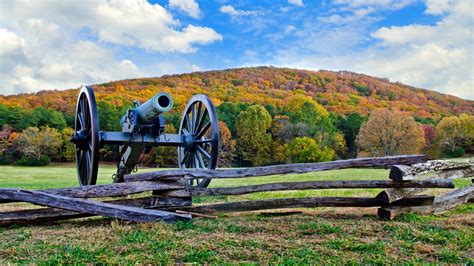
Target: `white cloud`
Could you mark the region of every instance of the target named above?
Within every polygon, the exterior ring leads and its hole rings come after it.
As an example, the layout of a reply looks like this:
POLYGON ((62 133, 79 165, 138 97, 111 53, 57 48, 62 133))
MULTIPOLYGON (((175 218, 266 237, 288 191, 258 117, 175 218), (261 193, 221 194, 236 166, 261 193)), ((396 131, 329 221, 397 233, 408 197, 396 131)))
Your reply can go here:
MULTIPOLYGON (((383 50, 375 53, 378 57, 366 62, 362 67, 387 76, 391 76, 402 82, 422 87, 429 88, 467 98, 474 98, 474 51, 473 40, 474 32, 472 15, 469 10, 473 10, 471 0, 464 1, 451 1, 448 6, 443 6, 442 10, 447 14, 435 25, 415 25, 387 27, 383 27, 373 33, 374 37, 380 39, 383 50)), ((427 2, 427 12, 440 12, 441 9, 433 9, 432 2, 427 2)))
POLYGON ((222 13, 227 14, 233 16, 244 16, 254 15, 258 14, 254 11, 236 10, 233 6, 229 5, 223 5, 225 6, 221 6, 219 10, 222 13))
POLYGON ((416 2, 416 0, 335 0, 332 2, 336 5, 341 5, 351 9, 359 8, 364 7, 371 7, 383 9, 388 10, 397 10, 405 7, 416 2))
POLYGON ((427 8, 425 12, 428 14, 436 15, 440 15, 444 13, 450 9, 450 0, 427 0, 426 4, 427 8))
POLYGON ((304 5, 302 0, 288 0, 288 3, 293 5, 300 6, 300 7, 304 5))
POLYGON ((169 4, 172 8, 176 8, 186 13, 190 16, 194 18, 201 18, 203 15, 199 7, 199 4, 194 0, 169 0, 169 4))
POLYGON ((59 0, 43 1, 28 1, 24 0, 14 1, 1 1, 2 14, 0 21, 3 25, 21 27, 22 21, 31 18, 39 19, 61 25, 61 29, 68 28, 76 30, 89 29, 103 41, 121 45, 134 46, 157 52, 175 52, 186 53, 195 51, 195 44, 204 44, 221 40, 222 36, 210 28, 197 26, 193 26, 193 30, 202 32, 198 39, 191 39, 184 29, 192 25, 183 26, 178 20, 174 19, 168 11, 158 4, 152 4, 144 0, 131 0, 123 1, 113 0, 109 1, 103 0, 91 0, 85 4, 80 1, 63 1, 59 0), (169 35, 175 40, 181 39, 182 44, 185 40, 185 45, 176 46, 168 41, 169 35))
MULTIPOLYGON (((271 64, 275 65, 314 69, 350 70, 380 77, 385 77, 411 85, 450 94, 469 99, 474 99, 474 34, 472 10, 474 3, 470 0, 461 0, 457 1, 449 1, 448 6, 435 1, 427 1, 425 12, 440 15, 440 21, 434 25, 423 25, 415 24, 403 26, 381 27, 370 34, 369 29, 373 27, 371 20, 375 15, 366 15, 358 18, 354 15, 351 19, 337 14, 325 17, 321 22, 338 25, 330 27, 326 27, 321 23, 316 26, 309 24, 296 35, 301 39, 292 43, 288 47, 277 52, 271 64), (365 44, 369 44, 367 48, 362 48, 365 44)), ((394 7, 393 1, 352 1, 338 0, 339 3, 346 2, 355 10, 362 8, 367 8, 367 4, 377 4, 378 8, 394 7)), ((395 6, 399 7, 409 1, 399 1, 395 6)))
POLYGON ((113 54, 108 50, 88 41, 80 41, 67 49, 55 50, 56 54, 45 51, 45 57, 39 62, 30 59, 30 55, 27 51, 24 55, 26 59, 22 62, 16 62, 14 67, 7 71, 0 72, 0 85, 1 89, 0 94, 7 94, 27 92, 32 92, 44 89, 51 89, 72 88, 77 87, 83 84, 89 84, 113 80, 140 76, 141 74, 136 65, 132 62, 128 60, 116 60, 113 54))
POLYGON ((37 1, 20 0, 16 1, 0 1, 0 76, 0 94, 7 94, 36 91, 42 89, 65 88, 76 87, 80 85, 141 76, 144 74, 133 61, 127 58, 117 58, 117 51, 126 47, 145 49, 149 52, 176 53, 190 53, 197 51, 197 45, 203 45, 222 40, 222 36, 211 28, 192 25, 183 25, 159 4, 151 4, 144 0, 128 0, 124 1, 110 0, 89 0, 86 4, 80 1, 63 1, 59 0, 37 1))

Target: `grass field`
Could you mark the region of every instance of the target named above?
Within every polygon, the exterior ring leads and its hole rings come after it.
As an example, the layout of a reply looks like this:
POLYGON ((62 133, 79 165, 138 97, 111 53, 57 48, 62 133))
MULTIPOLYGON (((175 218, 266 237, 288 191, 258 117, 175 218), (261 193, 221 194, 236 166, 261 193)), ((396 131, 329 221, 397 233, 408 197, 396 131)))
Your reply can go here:
MULTIPOLYGON (((216 220, 196 219, 190 223, 165 224, 161 223, 136 224, 104 218, 92 218, 61 222, 47 225, 0 227, 0 263, 70 263, 74 262, 137 263, 213 262, 217 263, 236 262, 250 262, 295 264, 323 262, 343 263, 423 262, 474 263, 474 204, 468 204, 444 215, 424 216, 410 214, 402 216, 395 221, 378 221, 375 208, 366 209, 348 208, 344 209, 328 208, 301 209, 302 213, 288 216, 253 213, 225 215, 216 220)), ((41 189, 73 186, 77 185, 75 165, 58 164, 45 167, 22 167, 0 166, 0 187, 14 187, 30 189, 41 189)), ((348 169, 305 174, 228 180, 213 180, 211 187, 223 187, 285 181, 387 179, 388 170, 348 169)), ((318 190, 312 191, 256 193, 243 196, 200 198, 193 199, 195 204, 276 197, 333 196, 374 196, 381 190, 375 189, 341 189, 337 190, 318 190)), ((101 165, 98 183, 110 183, 115 166, 101 165)), ((9 210, 17 208, 19 204, 0 205, 0 210, 9 210)), ((456 180, 456 187, 469 185, 471 180, 456 180)), ((145 169, 139 171, 149 171, 154 169, 145 169)))

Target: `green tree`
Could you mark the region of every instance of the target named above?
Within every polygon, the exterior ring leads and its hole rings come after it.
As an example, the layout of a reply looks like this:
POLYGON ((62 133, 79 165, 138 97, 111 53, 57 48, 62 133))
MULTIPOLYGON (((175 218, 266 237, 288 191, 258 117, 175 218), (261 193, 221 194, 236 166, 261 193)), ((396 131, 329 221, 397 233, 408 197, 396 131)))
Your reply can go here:
POLYGON ((125 116, 125 112, 121 113, 119 109, 114 105, 106 101, 98 101, 97 103, 97 107, 99 122, 99 126, 101 130, 106 131, 121 131, 120 119, 124 114, 125 116))
POLYGON ((66 121, 62 113, 55 110, 51 110, 44 107, 39 107, 34 109, 31 113, 23 117, 23 124, 25 125, 37 127, 42 127, 46 126, 54 128, 61 130, 67 126, 66 121))
POLYGON ((240 155, 243 159, 252 163, 252 165, 263 165, 269 161, 271 141, 271 135, 267 133, 271 125, 272 120, 270 115, 266 109, 259 105, 253 105, 245 111, 241 112, 237 119, 236 125, 237 143, 237 148, 240 155))
POLYGON ((289 98, 285 106, 284 110, 288 115, 292 123, 295 124, 302 122, 308 125, 314 131, 309 134, 313 135, 317 129, 325 119, 327 119, 329 114, 328 113, 323 106, 319 104, 310 97, 302 95, 295 95, 289 98))
POLYGON ((289 157, 293 163, 300 163, 315 162, 328 161, 332 159, 334 155, 334 151, 331 149, 323 146, 313 138, 305 137, 299 137, 292 140, 288 145, 287 152, 289 157))
POLYGON ((29 127, 24 130, 19 136, 16 140, 16 146, 19 151, 24 155, 35 159, 40 160, 43 155, 49 155, 56 154, 61 144, 61 135, 55 128, 51 128, 47 126, 41 129, 41 130, 35 127, 29 127))
POLYGON ((221 104, 216 108, 218 114, 219 120, 223 121, 228 127, 234 137, 236 136, 235 126, 237 118, 241 112, 247 109, 248 109, 249 105, 245 103, 235 103, 225 102, 221 104))
POLYGON ((340 115, 335 118, 335 122, 337 129, 343 133, 348 152, 346 157, 351 158, 357 158, 357 148, 356 139, 359 132, 360 128, 365 121, 367 121, 367 117, 361 115, 357 113, 352 113, 347 116, 340 115))

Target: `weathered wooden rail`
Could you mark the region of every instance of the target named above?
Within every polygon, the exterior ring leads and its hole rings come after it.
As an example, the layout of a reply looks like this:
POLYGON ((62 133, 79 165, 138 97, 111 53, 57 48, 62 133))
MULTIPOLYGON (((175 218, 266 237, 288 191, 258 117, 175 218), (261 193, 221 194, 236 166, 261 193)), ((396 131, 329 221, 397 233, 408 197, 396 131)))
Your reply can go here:
POLYGON ((214 170, 170 170, 136 174, 125 176, 126 183, 31 191, 18 189, 0 189, 0 204, 19 204, 13 202, 27 202, 47 207, 0 212, 0 225, 19 224, 56 221, 97 215, 139 222, 162 220, 168 222, 191 219, 191 215, 287 208, 335 207, 379 207, 378 213, 380 218, 391 219, 401 213, 412 211, 423 213, 433 213, 448 209, 471 200, 474 194, 472 187, 456 190, 439 197, 418 194, 432 188, 454 188, 453 178, 473 176, 474 172, 473 163, 437 161, 426 162, 426 157, 422 155, 412 155, 375 158, 366 158, 318 163, 294 164, 238 169, 214 170), (244 178, 258 176, 277 175, 293 173, 302 173, 349 168, 390 168, 389 180, 365 180, 285 182, 224 188, 199 188, 188 186, 189 179, 198 178, 244 178), (260 192, 297 190, 336 189, 349 189, 374 188, 386 189, 374 197, 325 197, 283 198, 222 203, 192 206, 192 197, 209 196, 224 196, 239 195, 260 192), (125 196, 129 198, 111 199, 125 196), (133 193, 137 195, 130 198, 133 193))

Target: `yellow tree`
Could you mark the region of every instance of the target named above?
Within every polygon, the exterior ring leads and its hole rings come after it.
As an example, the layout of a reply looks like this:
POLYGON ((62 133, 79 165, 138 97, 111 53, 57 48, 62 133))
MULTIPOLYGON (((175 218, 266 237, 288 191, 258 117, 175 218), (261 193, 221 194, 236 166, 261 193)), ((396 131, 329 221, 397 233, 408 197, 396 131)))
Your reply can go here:
POLYGON ((473 145, 474 141, 474 116, 470 116, 466 114, 462 114, 458 117, 454 116, 446 117, 441 120, 437 126, 436 130, 440 145, 442 149, 447 151, 454 152, 460 147, 469 147, 473 145))
POLYGON ((239 152, 243 159, 249 161, 254 165, 261 165, 269 161, 271 141, 271 135, 267 133, 271 125, 272 120, 270 115, 266 109, 259 105, 253 105, 246 110, 241 112, 238 117, 236 123, 237 145, 239 152))
POLYGON ((365 151, 374 156, 386 156, 404 154, 412 154, 419 153, 424 146, 425 142, 424 137, 424 133, 420 126, 415 121, 413 118, 404 114, 399 111, 386 109, 379 109, 372 112, 367 122, 363 124, 357 137, 357 143, 360 149, 365 151))
POLYGON ((61 144, 61 134, 54 128, 50 128, 46 126, 41 129, 41 130, 35 127, 29 127, 24 130, 19 136, 16 140, 17 147, 19 151, 23 154, 34 158, 40 160, 43 155, 51 155, 56 154, 61 144))
POLYGON ((287 152, 289 157, 293 163, 301 163, 314 162, 329 161, 333 158, 334 154, 334 150, 323 146, 320 142, 316 142, 315 139, 307 137, 299 137, 292 140, 288 145, 287 152))

